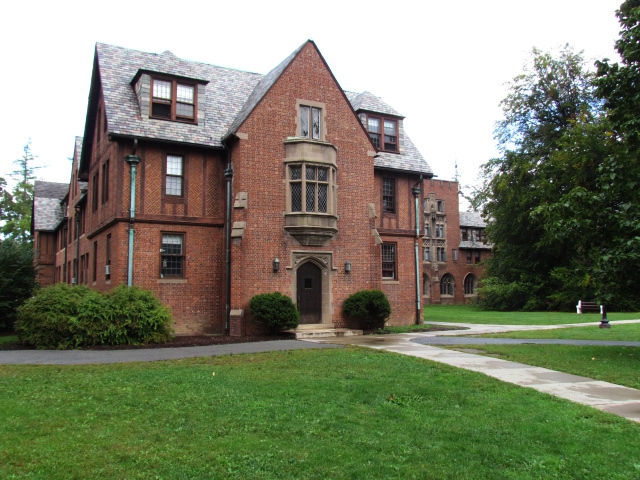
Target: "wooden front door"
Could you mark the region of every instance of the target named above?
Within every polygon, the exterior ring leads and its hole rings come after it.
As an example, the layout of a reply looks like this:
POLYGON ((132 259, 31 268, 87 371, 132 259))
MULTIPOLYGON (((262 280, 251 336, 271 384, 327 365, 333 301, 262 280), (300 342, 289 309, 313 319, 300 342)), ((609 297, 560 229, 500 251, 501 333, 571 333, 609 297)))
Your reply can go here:
POLYGON ((321 283, 322 277, 322 273, 320 268, 311 262, 307 262, 298 268, 297 273, 297 307, 301 314, 300 319, 300 324, 308 324, 321 323, 322 315, 322 287, 321 283))

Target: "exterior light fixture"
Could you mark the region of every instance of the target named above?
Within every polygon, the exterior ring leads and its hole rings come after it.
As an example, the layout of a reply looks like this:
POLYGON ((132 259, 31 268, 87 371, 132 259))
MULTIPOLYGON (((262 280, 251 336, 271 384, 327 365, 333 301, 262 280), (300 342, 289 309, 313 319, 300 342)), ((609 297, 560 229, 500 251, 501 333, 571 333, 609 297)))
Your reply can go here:
POLYGON ((280 262, 278 258, 276 257, 273 261, 273 272, 276 273, 279 271, 280 266, 280 262))
POLYGON ((352 267, 352 265, 350 261, 346 261, 344 265, 344 269, 347 274, 351 273, 352 267))

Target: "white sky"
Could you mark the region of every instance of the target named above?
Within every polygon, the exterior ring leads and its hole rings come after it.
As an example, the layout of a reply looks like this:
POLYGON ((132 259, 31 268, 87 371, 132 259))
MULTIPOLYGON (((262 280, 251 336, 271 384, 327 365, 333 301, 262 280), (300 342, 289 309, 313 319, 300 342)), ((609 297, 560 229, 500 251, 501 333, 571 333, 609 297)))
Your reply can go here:
POLYGON ((306 40, 314 40, 342 88, 358 92, 369 90, 405 116, 405 129, 440 179, 454 179, 456 161, 462 186, 476 183, 480 165, 496 155, 493 127, 501 114, 498 104, 505 96, 505 83, 518 74, 534 46, 544 51, 556 50, 567 42, 588 59, 616 58, 614 46, 620 28, 614 13, 623 0, 437 0, 342 0, 305 1, 301 0, 199 0, 183 1, 111 0, 103 2, 64 0, 24 0, 4 3, 0 20, 0 46, 2 59, 0 135, 0 176, 8 177, 29 138, 39 166, 38 179, 68 183, 75 136, 83 135, 95 42, 101 42, 156 53, 168 50, 185 59, 266 74, 306 40))

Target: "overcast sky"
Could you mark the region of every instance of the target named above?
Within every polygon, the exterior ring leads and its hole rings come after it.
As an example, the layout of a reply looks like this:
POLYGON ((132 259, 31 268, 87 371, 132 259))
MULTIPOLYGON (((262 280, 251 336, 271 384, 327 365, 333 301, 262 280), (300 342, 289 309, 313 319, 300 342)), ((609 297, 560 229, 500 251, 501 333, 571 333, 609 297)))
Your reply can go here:
POLYGON ((616 57, 614 46, 620 28, 614 13, 623 0, 471 0, 317 1, 289 0, 165 1, 111 0, 106 2, 22 0, 3 4, 0 22, 0 46, 2 53, 0 139, 0 176, 6 177, 16 168, 11 162, 22 156, 24 145, 31 139, 32 152, 37 155, 38 179, 68 183, 75 136, 83 135, 95 42, 100 42, 156 53, 168 50, 185 59, 265 74, 308 39, 314 40, 343 90, 372 92, 405 116, 405 129, 439 178, 453 179, 457 162, 461 185, 476 183, 480 165, 496 155, 493 127, 501 114, 498 104, 505 95, 505 83, 519 74, 533 47, 550 52, 568 43, 590 60, 616 57))

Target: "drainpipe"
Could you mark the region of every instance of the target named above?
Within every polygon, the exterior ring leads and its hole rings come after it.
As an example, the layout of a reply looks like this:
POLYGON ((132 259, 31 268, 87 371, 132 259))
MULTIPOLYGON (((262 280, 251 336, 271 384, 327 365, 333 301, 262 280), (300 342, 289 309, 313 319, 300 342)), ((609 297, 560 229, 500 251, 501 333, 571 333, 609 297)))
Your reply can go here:
POLYGON ((74 274, 76 281, 76 285, 79 285, 79 263, 80 241, 80 227, 79 223, 80 215, 80 210, 77 205, 74 210, 75 210, 75 226, 76 248, 74 274))
POLYGON ((127 280, 128 287, 132 287, 133 271, 134 236, 135 201, 136 181, 136 169, 141 160, 140 156, 135 154, 137 147, 137 139, 134 139, 134 145, 132 154, 125 156, 124 159, 129 163, 131 170, 131 181, 130 206, 129 229, 128 261, 127 280))
POLYGON ((415 208, 415 238, 414 242, 415 258, 416 295, 416 324, 419 325, 423 323, 421 316, 421 290, 420 267, 419 245, 420 233, 419 198, 421 191, 420 186, 422 183, 423 179, 422 174, 418 183, 411 189, 414 196, 415 208))
POLYGON ((233 169, 231 159, 231 150, 228 144, 229 136, 222 139, 222 143, 226 150, 226 159, 227 165, 224 173, 226 181, 226 201, 225 224, 225 255, 226 267, 225 292, 226 296, 225 305, 225 329, 227 334, 230 334, 231 288, 231 247, 232 213, 232 189, 233 169))

